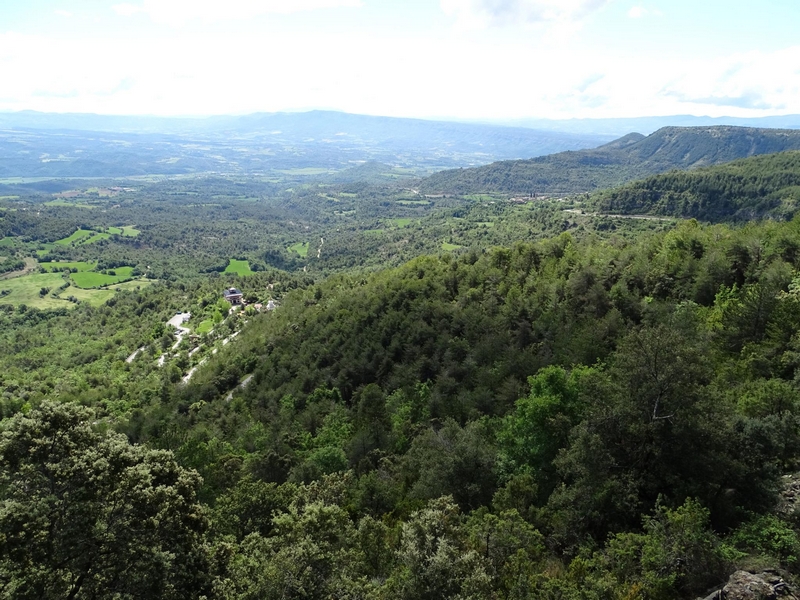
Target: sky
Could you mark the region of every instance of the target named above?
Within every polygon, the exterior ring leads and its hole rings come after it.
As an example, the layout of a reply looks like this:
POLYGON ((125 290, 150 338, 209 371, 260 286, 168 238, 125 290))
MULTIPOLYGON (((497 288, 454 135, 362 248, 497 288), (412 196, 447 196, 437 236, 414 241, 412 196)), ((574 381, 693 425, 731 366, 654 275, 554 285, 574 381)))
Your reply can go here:
POLYGON ((387 116, 473 120, 604 118, 685 114, 748 117, 800 113, 800 2, 794 0, 129 0, 0 0, 0 111, 90 112, 99 114, 184 116, 326 109, 387 116))

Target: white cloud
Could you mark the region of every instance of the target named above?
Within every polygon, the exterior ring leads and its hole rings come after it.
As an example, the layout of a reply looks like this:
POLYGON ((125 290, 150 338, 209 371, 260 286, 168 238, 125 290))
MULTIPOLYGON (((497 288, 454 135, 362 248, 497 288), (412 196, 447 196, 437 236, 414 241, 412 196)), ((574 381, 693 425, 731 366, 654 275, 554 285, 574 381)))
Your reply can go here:
POLYGON ((267 36, 215 36, 211 44, 207 36, 178 33, 146 41, 122 38, 63 39, 17 34, 0 34, 0 69, 5 83, 0 93, 0 110, 34 109, 43 111, 189 115, 328 108, 371 114, 426 117, 485 118, 547 117, 551 118, 637 116, 660 114, 699 114, 745 116, 793 112, 800 113, 800 46, 771 53, 748 53, 688 62, 639 54, 613 60, 599 50, 574 43, 559 47, 557 61, 534 40, 521 45, 512 35, 502 39, 462 36, 415 37, 401 34, 383 36, 364 31, 352 35, 277 33, 267 36))
POLYGON ((664 86, 662 93, 665 97, 674 98, 685 104, 748 110, 789 110, 800 113, 800 45, 771 53, 753 52, 733 55, 719 59, 703 61, 692 70, 677 75, 664 86))
POLYGON ((62 9, 58 9, 54 11, 56 15, 67 18, 71 17, 74 15, 70 12, 62 9))
POLYGON ((640 6, 633 6, 628 12, 628 17, 637 19, 641 18, 646 15, 648 11, 644 8, 640 6))
POLYGON ((289 14, 327 8, 356 7, 362 6, 362 0, 181 0, 143 0, 142 4, 121 3, 112 7, 120 16, 129 16, 139 13, 147 14, 155 23, 178 26, 193 20, 212 22, 227 20, 242 20, 268 14, 289 14))
POLYGON ((455 17, 459 25, 471 28, 493 25, 504 25, 526 23, 542 23, 579 20, 609 4, 612 0, 441 0, 441 7, 446 14, 455 17))

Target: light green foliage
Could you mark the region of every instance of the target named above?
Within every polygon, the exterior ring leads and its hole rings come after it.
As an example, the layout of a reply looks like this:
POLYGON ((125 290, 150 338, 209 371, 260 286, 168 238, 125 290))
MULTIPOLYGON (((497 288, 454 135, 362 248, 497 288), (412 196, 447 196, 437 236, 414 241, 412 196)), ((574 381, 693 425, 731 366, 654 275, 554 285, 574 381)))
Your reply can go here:
POLYGON ((569 433, 584 415, 586 404, 581 385, 583 380, 599 374, 597 370, 581 367, 568 371, 560 367, 550 366, 528 379, 531 394, 517 401, 515 410, 506 417, 498 434, 498 440, 501 450, 502 463, 501 467, 507 474, 532 473, 548 495, 554 484, 552 464, 559 450, 566 446, 569 433))
POLYGON ((308 503, 297 502, 273 518, 274 536, 266 539, 255 533, 246 537, 231 560, 228 578, 217 587, 222 598, 262 600, 290 598, 364 597, 350 594, 366 587, 366 582, 359 577, 360 558, 354 550, 356 531, 346 512, 337 505, 317 501, 308 503))
POLYGON ((742 552, 760 555, 762 559, 769 563, 776 560, 781 564, 789 568, 795 568, 800 557, 800 539, 797 532, 786 522, 777 516, 766 513, 766 515, 755 515, 747 522, 743 524, 728 536, 724 542, 742 552))
POLYGON ((385 597, 412 600, 424 600, 436 598, 458 598, 477 600, 491 597, 490 588, 491 579, 485 562, 477 552, 466 548, 466 534, 458 508, 451 498, 445 497, 430 501, 426 508, 415 513, 402 526, 400 547, 397 554, 398 564, 386 584, 385 597))

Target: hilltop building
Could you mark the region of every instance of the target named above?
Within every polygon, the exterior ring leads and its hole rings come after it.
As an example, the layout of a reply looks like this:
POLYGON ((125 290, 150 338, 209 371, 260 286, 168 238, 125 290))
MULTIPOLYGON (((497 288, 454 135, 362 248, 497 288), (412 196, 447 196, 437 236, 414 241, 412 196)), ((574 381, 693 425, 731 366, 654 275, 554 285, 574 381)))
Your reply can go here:
POLYGON ((243 304, 243 293, 236 288, 232 287, 225 290, 223 294, 224 299, 228 301, 231 305, 235 306, 243 304))

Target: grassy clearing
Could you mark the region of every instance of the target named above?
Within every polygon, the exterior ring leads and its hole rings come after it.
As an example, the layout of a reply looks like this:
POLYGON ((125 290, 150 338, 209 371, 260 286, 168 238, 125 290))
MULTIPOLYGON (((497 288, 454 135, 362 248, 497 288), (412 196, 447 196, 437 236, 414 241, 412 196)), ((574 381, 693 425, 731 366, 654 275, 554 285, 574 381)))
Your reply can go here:
POLYGON ((103 304, 112 297, 114 296, 115 291, 111 289, 82 289, 72 286, 60 293, 61 297, 73 296, 82 302, 85 302, 93 306, 99 306, 103 304))
POLYGON ((17 245, 17 238, 13 237, 5 237, 1 239, 0 240, 0 247, 13 247, 17 245))
POLYGON ((288 247, 289 252, 295 252, 304 258, 307 257, 308 252, 309 248, 309 242, 298 242, 288 247))
POLYGON ((94 270, 96 263, 80 262, 42 262, 38 264, 44 271, 49 273, 62 271, 65 269, 75 269, 79 272, 94 270))
POLYGON ((0 299, 0 304, 25 305, 41 309, 48 309, 73 306, 68 301, 51 297, 49 293, 41 296, 39 291, 43 288, 49 288, 53 292, 63 285, 64 281, 59 273, 50 273, 46 274, 34 274, 0 281, 0 293, 4 293, 0 299))
POLYGON ((15 200, 19 199, 19 196, 13 195, 6 195, 4 196, 0 196, 0 200, 15 200))
POLYGON ((252 275, 253 273, 249 266, 249 262, 246 260, 242 260, 230 259, 229 263, 224 272, 236 274, 242 276, 252 275))
POLYGON ((107 233, 114 235, 120 235, 124 237, 135 237, 141 232, 132 226, 112 227, 107 228, 107 233))
POLYGON ((91 244, 103 240, 110 239, 111 234, 107 233, 95 233, 95 234, 78 243, 81 245, 91 244))
POLYGON ((123 227, 109 227, 106 232, 99 232, 92 230, 87 230, 79 229, 68 237, 54 242, 59 245, 80 245, 96 243, 102 240, 108 240, 114 234, 132 237, 138 235, 139 231, 131 226, 123 227))
POLYGON ((213 320, 207 319, 201 322, 195 329, 195 333, 199 335, 210 332, 213 327, 213 320))
POLYGON ((72 274, 71 278, 75 286, 86 289, 102 287, 122 282, 132 278, 133 267, 120 267, 109 271, 116 273, 114 275, 91 272, 81 272, 72 274))
POLYGON ((443 242, 441 248, 442 246, 442 250, 447 251, 454 251, 464 247, 462 246, 446 242, 443 242))
POLYGON ((134 279, 118 284, 110 286, 106 289, 117 290, 134 290, 148 286, 154 282, 152 280, 144 279, 134 279))
POLYGON ((61 239, 56 241, 55 244, 62 245, 73 245, 79 243, 92 235, 96 233, 95 231, 79 229, 66 238, 61 239))
POLYGON ((398 228, 404 228, 409 226, 414 220, 410 218, 395 218, 390 221, 398 228))

